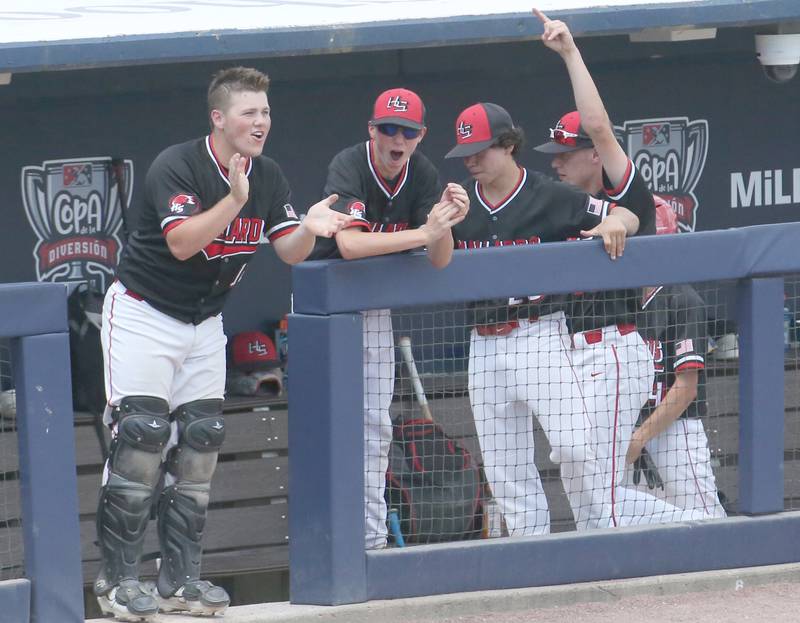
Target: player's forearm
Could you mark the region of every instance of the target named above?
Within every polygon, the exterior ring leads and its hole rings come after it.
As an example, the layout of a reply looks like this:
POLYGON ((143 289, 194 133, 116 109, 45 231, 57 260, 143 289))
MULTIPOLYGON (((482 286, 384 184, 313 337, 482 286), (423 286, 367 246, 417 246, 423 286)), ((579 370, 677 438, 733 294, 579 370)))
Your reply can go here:
POLYGON ((413 229, 396 232, 366 232, 350 229, 339 232, 336 236, 337 245, 341 254, 344 259, 357 259, 400 252, 425 246, 426 242, 424 233, 419 229, 413 229))
POLYGON ((427 248, 427 253, 429 260, 433 266, 440 269, 446 267, 451 261, 454 244, 453 242, 452 233, 448 233, 432 243, 427 248))
POLYGON ((577 109, 580 114, 581 125, 592 140, 611 183, 616 186, 622 182, 627 170, 627 156, 619 145, 615 137, 610 120, 595 83, 583 60, 579 50, 576 48, 562 57, 566 65, 573 89, 577 109))
POLYGON ((565 63, 572 85, 576 106, 581 116, 581 124, 586 132, 592 139, 601 138, 610 126, 609 119, 598 90, 587 68, 579 51, 576 47, 562 57, 565 63))
POLYGON ((639 228, 640 222, 639 218, 635 213, 623 206, 616 205, 610 210, 609 214, 619 218, 625 227, 627 236, 632 236, 636 234, 639 228))
POLYGON ((645 443, 666 430, 682 415, 697 396, 697 374, 696 370, 692 370, 677 374, 674 384, 670 387, 661 403, 640 427, 645 443))
POLYGON ((228 226, 241 210, 242 205, 233 199, 232 195, 227 195, 211 208, 190 217, 169 231, 166 235, 167 246, 175 258, 182 261, 190 258, 203 249, 226 230, 228 226))
POLYGON ((303 261, 309 256, 314 247, 316 236, 312 233, 302 224, 289 234, 281 237, 274 241, 273 245, 278 256, 283 262, 292 265, 303 261))

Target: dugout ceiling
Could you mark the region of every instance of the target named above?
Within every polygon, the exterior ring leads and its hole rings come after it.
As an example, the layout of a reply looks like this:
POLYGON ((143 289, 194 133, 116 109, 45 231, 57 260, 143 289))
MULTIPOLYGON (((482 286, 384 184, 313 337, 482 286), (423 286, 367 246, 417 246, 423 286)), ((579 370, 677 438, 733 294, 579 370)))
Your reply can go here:
MULTIPOLYGON (((348 0, 292 3, 326 20, 338 6, 368 18, 377 7, 409 17, 404 21, 373 21, 345 27, 321 23, 290 26, 273 19, 274 28, 175 32, 175 15, 194 25, 188 5, 212 8, 214 17, 247 6, 251 22, 266 23, 259 12, 290 4, 250 0, 144 0, 135 4, 107 0, 43 0, 36 5, 37 14, 75 12, 79 17, 19 20, 29 8, 0 7, 0 70, 13 73, 10 84, 0 87, 4 150, 0 160, 0 203, 5 224, 0 233, 5 262, 0 263, 0 282, 110 278, 120 243, 112 202, 115 193, 103 166, 112 155, 125 158, 133 204, 139 201, 148 164, 164 146, 200 135, 206 130, 205 90, 211 72, 234 63, 247 63, 270 73, 273 124, 266 151, 281 164, 294 190, 294 204, 300 211, 319 198, 329 160, 339 149, 366 138, 366 124, 375 95, 386 87, 402 85, 418 90, 427 106, 429 132, 422 146, 447 181, 464 177, 462 163, 442 160, 452 143, 453 121, 460 110, 479 100, 503 104, 528 134, 530 146, 542 142, 556 119, 573 105, 568 80, 559 58, 534 40, 540 28, 525 12, 528 3, 493 1, 496 14, 425 19, 412 12, 424 5, 444 11, 455 6, 449 0, 358 2, 348 0), (75 38, 80 19, 106 24, 109 37, 75 38), (144 21, 162 32, 119 33, 114 29, 141 23, 142 15, 121 11, 152 9, 144 21), (61 21, 61 29, 50 38, 45 24, 61 21), (38 32, 43 41, 31 42, 30 32, 38 32)), ((800 205, 799 115, 800 76, 782 85, 767 81, 754 55, 753 34, 767 24, 800 18, 800 2, 793 0, 679 2, 635 5, 625 0, 604 3, 618 5, 594 9, 573 0, 548 0, 541 8, 568 7, 559 13, 581 36, 578 41, 622 139, 655 190, 668 197, 680 212, 683 229, 699 230, 798 220, 800 205), (632 43, 626 33, 646 28, 687 25, 718 29, 714 38, 674 42, 632 43)), ((268 252, 257 254, 225 312, 228 333, 258 326, 288 310, 289 271, 268 252)), ((520 160, 529 167, 549 170, 549 161, 527 148, 520 160)))

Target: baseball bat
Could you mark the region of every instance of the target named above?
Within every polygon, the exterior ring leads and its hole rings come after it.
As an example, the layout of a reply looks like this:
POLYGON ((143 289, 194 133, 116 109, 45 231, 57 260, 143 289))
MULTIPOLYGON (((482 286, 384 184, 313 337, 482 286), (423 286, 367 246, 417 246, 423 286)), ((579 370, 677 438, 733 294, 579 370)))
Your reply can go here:
POLYGON ((411 340, 407 335, 399 338, 398 345, 405 364, 408 370, 416 398, 421 409, 424 419, 431 421, 433 420, 429 405, 419 376, 413 356, 411 346, 411 340))

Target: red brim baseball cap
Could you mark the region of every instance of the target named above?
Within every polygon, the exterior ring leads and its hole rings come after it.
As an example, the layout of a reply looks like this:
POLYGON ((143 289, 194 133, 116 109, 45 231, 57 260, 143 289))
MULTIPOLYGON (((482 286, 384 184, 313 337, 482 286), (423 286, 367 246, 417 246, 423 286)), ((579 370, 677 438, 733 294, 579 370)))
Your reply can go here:
POLYGON ((373 109, 373 114, 369 124, 375 125, 388 124, 394 124, 415 129, 421 129, 425 127, 425 109, 420 97, 412 91, 402 88, 394 88, 383 92, 376 98, 373 109))
POLYGON ((577 111, 573 111, 562 116, 550 130, 551 139, 547 142, 534 147, 534 150, 544 153, 548 153, 552 154, 569 152, 581 149, 593 147, 593 143, 591 139, 582 127, 581 122, 580 115, 577 111))
POLYGON ((510 115, 505 109, 498 105, 491 103, 479 103, 471 106, 461 112, 456 121, 456 145, 446 154, 445 158, 467 157, 476 154, 493 145, 501 135, 513 129, 514 125, 510 115))

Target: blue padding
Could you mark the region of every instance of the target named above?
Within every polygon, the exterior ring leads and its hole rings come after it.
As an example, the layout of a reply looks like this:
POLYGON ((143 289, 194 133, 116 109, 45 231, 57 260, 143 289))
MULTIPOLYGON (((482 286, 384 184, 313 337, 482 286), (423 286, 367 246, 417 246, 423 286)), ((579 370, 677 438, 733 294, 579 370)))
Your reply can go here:
POLYGON ((80 623, 84 621, 79 521, 68 335, 63 333, 18 338, 12 341, 12 353, 16 393, 22 521, 26 575, 32 583, 31 617, 36 622, 80 623))
POLYGON ((544 536, 469 542, 367 552, 368 599, 398 598, 469 591, 556 585, 560 584, 795 562, 800 559, 800 540, 797 535, 800 513, 792 512, 773 516, 753 518, 734 518, 643 527, 565 533, 544 536))
POLYGON ((321 318, 293 314, 289 316, 292 354, 289 365, 289 435, 291 451, 289 455, 290 524, 290 593, 292 603, 330 605, 365 601, 366 594, 364 494, 362 314, 344 315, 321 318))
POLYGON ((0 337, 17 337, 27 335, 64 332, 68 331, 67 316, 67 284, 45 283, 14 283, 12 284, 0 284, 0 337))
POLYGON ((780 278, 759 278, 742 282, 738 287, 738 318, 740 363, 739 376, 739 389, 740 399, 738 472, 739 484, 738 512, 745 514, 777 512, 784 510, 784 434, 785 406, 784 343, 783 326, 784 280, 780 278))
POLYGON ((362 260, 305 262, 292 268, 295 311, 308 314, 340 313, 365 309, 396 308, 425 304, 448 303, 520 295, 600 290, 658 284, 670 284, 786 273, 800 271, 800 254, 796 251, 800 236, 800 223, 784 223, 705 232, 635 238, 628 240, 624 256, 612 263, 599 241, 555 243, 454 252, 452 263, 443 270, 435 270, 421 253, 370 258, 362 260))
POLYGON ((26 579, 15 579, 15 580, 0 581, 0 619, 5 623, 30 623, 30 581, 26 579))
MULTIPOLYGON (((402 20, 328 28, 318 26, 292 29, 240 31, 236 30, 131 36, 103 39, 20 43, 1 45, 0 71, 12 72, 185 61, 222 60, 231 58, 281 56, 316 53, 344 52, 512 41, 534 38, 542 33, 541 24, 529 13, 484 16, 468 16, 423 20, 402 20)), ((697 26, 726 26, 755 24, 800 18, 800 4, 795 0, 706 0, 701 2, 653 4, 643 3, 631 6, 600 7, 552 12, 552 16, 569 21, 572 31, 581 35, 603 35, 623 33, 648 28, 664 28, 689 24, 697 26)))

